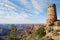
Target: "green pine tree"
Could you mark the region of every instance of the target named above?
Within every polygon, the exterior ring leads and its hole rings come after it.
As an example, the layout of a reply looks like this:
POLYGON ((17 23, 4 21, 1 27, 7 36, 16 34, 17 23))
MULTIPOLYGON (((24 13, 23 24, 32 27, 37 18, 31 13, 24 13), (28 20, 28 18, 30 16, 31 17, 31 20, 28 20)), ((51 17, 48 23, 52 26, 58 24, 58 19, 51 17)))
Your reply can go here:
POLYGON ((60 20, 58 23, 58 26, 60 26, 60 20))
POLYGON ((17 31, 16 27, 13 25, 11 25, 11 28, 10 37, 15 38, 16 38, 17 34, 16 36, 17 31))
POLYGON ((17 34, 16 36, 17 31, 16 27, 13 25, 11 25, 10 31, 11 29, 9 36, 8 35, 7 40, 16 40, 17 38, 17 34))

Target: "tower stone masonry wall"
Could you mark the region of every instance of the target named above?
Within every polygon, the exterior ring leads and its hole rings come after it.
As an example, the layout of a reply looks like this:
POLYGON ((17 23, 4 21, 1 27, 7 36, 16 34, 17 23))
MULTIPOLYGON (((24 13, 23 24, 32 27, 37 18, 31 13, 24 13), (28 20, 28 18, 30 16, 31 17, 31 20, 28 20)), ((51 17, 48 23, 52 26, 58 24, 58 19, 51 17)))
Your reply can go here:
POLYGON ((46 26, 50 26, 54 25, 54 22, 57 21, 57 17, 56 10, 56 5, 54 4, 48 4, 48 15, 47 19, 46 26))

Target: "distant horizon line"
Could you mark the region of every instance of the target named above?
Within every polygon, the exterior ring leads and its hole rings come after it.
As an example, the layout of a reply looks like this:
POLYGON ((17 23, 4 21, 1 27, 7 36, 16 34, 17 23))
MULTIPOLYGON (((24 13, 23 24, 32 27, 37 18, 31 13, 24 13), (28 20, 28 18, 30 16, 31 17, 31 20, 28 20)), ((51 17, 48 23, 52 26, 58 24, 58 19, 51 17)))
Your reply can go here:
POLYGON ((2 25, 7 24, 46 24, 44 23, 0 23, 0 24, 4 24, 2 25))

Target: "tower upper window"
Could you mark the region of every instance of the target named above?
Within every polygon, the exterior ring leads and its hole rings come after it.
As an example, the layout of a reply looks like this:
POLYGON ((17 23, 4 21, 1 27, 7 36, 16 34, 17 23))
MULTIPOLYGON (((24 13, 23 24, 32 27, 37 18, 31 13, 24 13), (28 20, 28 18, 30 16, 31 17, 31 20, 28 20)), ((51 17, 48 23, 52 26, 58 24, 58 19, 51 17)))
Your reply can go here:
POLYGON ((50 8, 51 8, 51 6, 47 7, 50 8))
POLYGON ((55 7, 52 5, 50 6, 48 6, 48 8, 55 7))

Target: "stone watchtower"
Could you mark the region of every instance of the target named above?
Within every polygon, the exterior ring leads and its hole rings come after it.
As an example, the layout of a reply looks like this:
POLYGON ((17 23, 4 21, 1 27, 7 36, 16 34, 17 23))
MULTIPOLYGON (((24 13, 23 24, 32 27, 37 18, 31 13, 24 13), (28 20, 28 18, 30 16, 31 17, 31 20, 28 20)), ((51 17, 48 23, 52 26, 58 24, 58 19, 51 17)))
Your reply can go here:
POLYGON ((57 17, 56 10, 56 5, 54 4, 48 4, 48 15, 47 19, 46 26, 53 26, 55 21, 57 21, 57 17))

